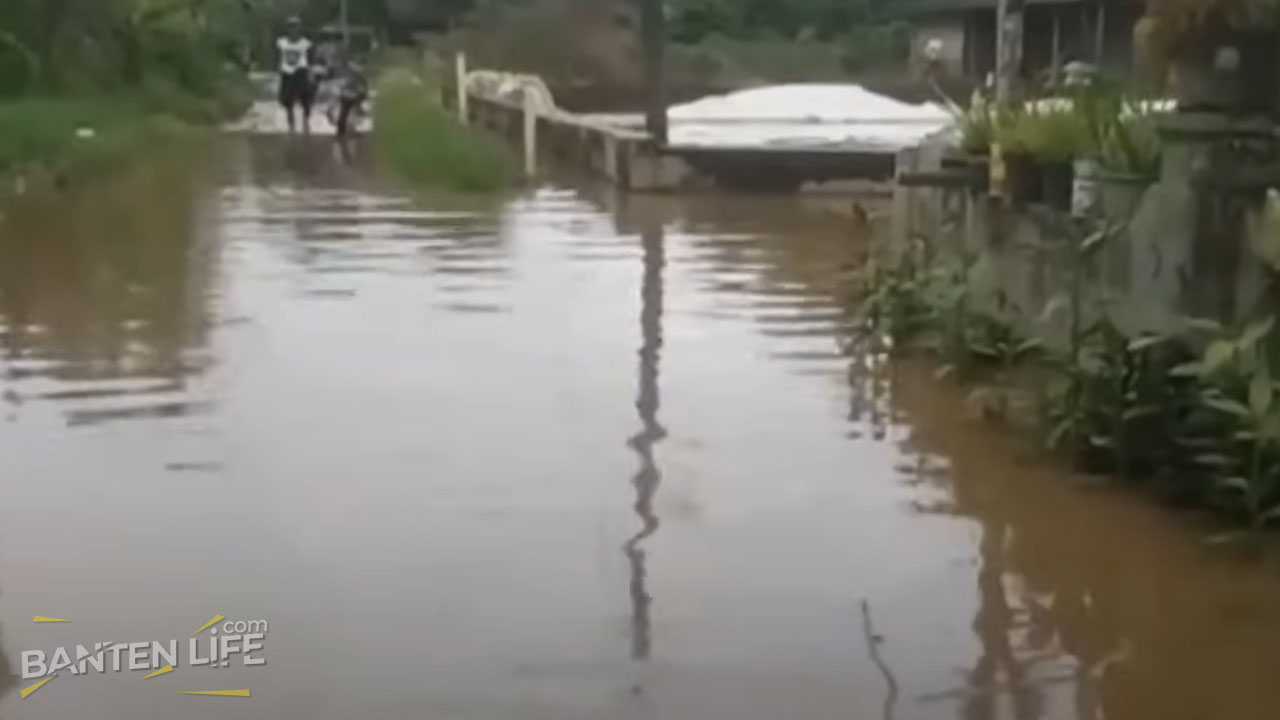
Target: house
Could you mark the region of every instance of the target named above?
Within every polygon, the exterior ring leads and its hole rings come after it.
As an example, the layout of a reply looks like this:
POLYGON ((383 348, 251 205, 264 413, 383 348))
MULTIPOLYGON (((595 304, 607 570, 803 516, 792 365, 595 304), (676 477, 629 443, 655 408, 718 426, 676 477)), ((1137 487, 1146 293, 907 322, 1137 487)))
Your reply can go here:
MULTIPOLYGON (((1129 76, 1133 71, 1133 29, 1142 11, 1140 0, 1026 0, 1024 16, 1023 78, 1030 82, 1048 80, 1068 62, 1083 61, 1101 67, 1107 74, 1129 76)), ((997 0, 902 0, 902 10, 914 25, 913 56, 924 57, 926 46, 947 75, 980 81, 995 70, 997 53, 997 0)))

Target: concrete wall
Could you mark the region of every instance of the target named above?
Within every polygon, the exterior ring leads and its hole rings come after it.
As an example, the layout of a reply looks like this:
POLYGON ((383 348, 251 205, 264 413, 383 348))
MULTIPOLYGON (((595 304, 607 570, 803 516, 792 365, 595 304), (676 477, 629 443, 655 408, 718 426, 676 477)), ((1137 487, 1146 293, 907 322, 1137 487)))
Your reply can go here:
MULTIPOLYGON (((1210 318, 1235 325, 1271 311, 1277 300, 1270 284, 1280 258, 1277 216, 1280 202, 1268 202, 1262 188, 1211 189, 1204 184, 1217 168, 1227 179, 1248 161, 1237 155, 1240 135, 1229 130, 1166 137, 1162 177, 1152 185, 1104 188, 1104 195, 1124 190, 1134 196, 1128 211, 1113 211, 1085 224, 1044 206, 1011 207, 968 188, 896 187, 891 215, 890 252, 907 252, 920 245, 931 262, 966 268, 971 307, 1005 318, 1025 335, 1037 335, 1051 345, 1063 346, 1066 338, 1065 312, 1046 320, 1042 312, 1053 299, 1070 293, 1078 243, 1106 221, 1115 230, 1088 266, 1083 293, 1086 312, 1094 318, 1104 311, 1125 334, 1164 333, 1184 328, 1186 317, 1210 318)), ((938 153, 913 152, 899 156, 899 167, 925 171, 938 170, 938 153)))
MULTIPOLYGON (((698 179, 692 169, 678 157, 662 152, 645 134, 586 122, 567 114, 556 112, 537 116, 538 154, 581 168, 608 180, 621 189, 643 191, 669 191, 697 183, 698 179)), ((515 147, 522 146, 524 135, 524 110, 519 104, 473 94, 469 98, 468 111, 469 121, 505 138, 515 147)))
MULTIPOLYGON (((552 108, 537 111, 537 155, 602 176, 620 189, 651 192, 718 187, 757 192, 792 192, 820 187, 832 190, 843 184, 886 182, 894 176, 894 159, 891 154, 872 152, 761 148, 663 148, 654 143, 645 132, 592 120, 552 108)), ((475 92, 469 94, 468 113, 469 121, 506 139, 514 148, 521 148, 524 141, 524 110, 520 102, 505 95, 497 97, 475 92)))

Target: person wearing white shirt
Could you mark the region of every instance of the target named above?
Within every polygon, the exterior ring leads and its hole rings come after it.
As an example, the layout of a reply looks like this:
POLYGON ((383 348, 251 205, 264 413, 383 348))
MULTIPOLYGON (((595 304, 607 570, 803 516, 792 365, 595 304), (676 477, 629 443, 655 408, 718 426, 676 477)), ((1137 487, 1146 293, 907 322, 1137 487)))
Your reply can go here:
POLYGON ((314 96, 314 90, 309 67, 312 42, 303 35, 301 20, 295 16, 288 20, 286 33, 276 40, 279 57, 279 101, 286 112, 289 130, 292 134, 296 129, 295 107, 301 109, 304 132, 310 132, 310 118, 314 96))

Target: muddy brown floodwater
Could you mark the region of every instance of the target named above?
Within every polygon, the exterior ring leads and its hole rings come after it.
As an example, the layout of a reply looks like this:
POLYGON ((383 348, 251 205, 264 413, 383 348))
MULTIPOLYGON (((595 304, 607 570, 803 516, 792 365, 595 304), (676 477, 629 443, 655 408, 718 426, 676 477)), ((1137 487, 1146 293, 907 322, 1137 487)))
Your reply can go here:
POLYGON ((927 368, 889 362, 852 344, 847 275, 864 248, 841 223, 780 198, 633 198, 551 184, 490 205, 406 200, 314 147, 263 139, 230 141, 223 170, 192 173, 177 163, 145 165, 102 187, 10 208, 0 228, 0 635, 5 669, 3 718, 611 720, 1009 719, 1242 720, 1280 717, 1280 580, 1269 563, 1207 542, 1194 520, 1118 492, 1091 489, 1037 462, 1001 434, 967 420, 958 393, 934 383, 927 368), (179 667, 166 674, 64 671, 23 699, 22 652, 67 645, 181 639, 179 667), (213 616, 268 622, 261 667, 190 665, 185 642, 213 616), (179 694, 248 688, 250 698, 179 694))

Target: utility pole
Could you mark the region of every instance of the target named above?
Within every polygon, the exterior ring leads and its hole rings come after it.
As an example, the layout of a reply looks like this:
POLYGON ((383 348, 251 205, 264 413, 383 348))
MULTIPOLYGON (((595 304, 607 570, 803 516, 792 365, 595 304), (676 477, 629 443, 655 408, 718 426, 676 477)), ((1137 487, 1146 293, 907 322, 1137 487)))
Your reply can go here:
POLYGON ((667 144, 668 136, 667 103, 665 81, 665 66, 666 20, 663 0, 641 0, 641 29, 644 63, 646 129, 655 142, 662 146, 667 144))
MULTIPOLYGON (((1021 103, 1020 80, 1023 53, 1023 36, 1025 0, 999 0, 997 12, 997 50, 995 86, 995 104, 997 117, 1021 103)), ((989 189, 993 196, 1007 197, 1007 174, 1003 149, 997 141, 991 146, 990 178, 989 189)))
POLYGON ((349 0, 340 0, 340 20, 343 48, 348 56, 350 52, 350 34, 349 11, 349 0))
POLYGON ((998 105, 1005 107, 1018 101, 1021 70, 1023 55, 1024 18, 1025 0, 1000 0, 997 15, 997 42, 996 97, 998 105))

